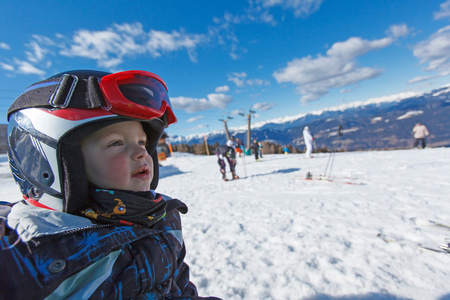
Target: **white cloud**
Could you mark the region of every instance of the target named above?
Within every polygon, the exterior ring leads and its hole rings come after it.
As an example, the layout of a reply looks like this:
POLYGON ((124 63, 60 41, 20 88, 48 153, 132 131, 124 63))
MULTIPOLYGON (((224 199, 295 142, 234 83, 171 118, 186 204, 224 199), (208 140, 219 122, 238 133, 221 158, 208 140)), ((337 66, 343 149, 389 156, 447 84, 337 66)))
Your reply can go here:
POLYGON ((171 33, 160 31, 151 30, 148 35, 148 40, 146 44, 146 47, 150 54, 156 57, 160 56, 162 52, 171 52, 186 49, 192 61, 196 62, 197 60, 194 51, 198 44, 202 43, 205 39, 205 36, 201 34, 187 34, 183 32, 173 31, 171 33))
POLYGON ((266 80, 260 79, 250 79, 246 81, 247 85, 251 86, 255 85, 260 86, 269 86, 270 84, 270 82, 266 80))
POLYGON ((386 33, 387 35, 392 37, 395 38, 404 37, 408 36, 411 32, 412 30, 409 28, 408 28, 406 24, 396 24, 391 26, 390 27, 386 33))
POLYGON ((210 94, 205 98, 178 97, 172 97, 171 102, 174 108, 184 110, 188 112, 194 112, 203 111, 211 109, 225 109, 225 108, 229 102, 230 104, 233 100, 231 96, 223 94, 210 94))
POLYGON ((182 130, 184 131, 191 131, 201 129, 207 127, 207 125, 205 126, 204 124, 200 124, 196 126, 191 128, 186 128, 182 130))
POLYGON ((22 60, 15 59, 14 61, 17 66, 17 69, 16 69, 18 73, 27 74, 34 74, 42 76, 45 74, 45 71, 39 69, 30 63, 26 61, 20 61, 22 60))
POLYGON ((448 71, 443 71, 438 74, 427 76, 422 76, 413 78, 408 81, 408 84, 412 84, 414 83, 421 82, 429 80, 440 77, 444 77, 450 75, 450 72, 448 71))
MULTIPOLYGON (((199 45, 208 41, 209 37, 202 34, 189 34, 181 30, 168 32, 152 30, 146 32, 140 22, 132 23, 114 24, 104 30, 93 31, 89 30, 77 30, 71 37, 67 37, 60 34, 56 34, 54 40, 44 36, 33 35, 31 41, 25 45, 29 49, 25 52, 27 64, 25 65, 23 60, 16 60, 22 62, 15 70, 25 73, 35 74, 41 74, 43 71, 38 68, 48 66, 52 63, 44 59, 49 55, 53 55, 57 54, 69 57, 80 57, 97 61, 98 66, 111 70, 117 69, 121 63, 122 64, 126 58, 130 57, 134 58, 138 55, 149 55, 153 57, 159 57, 165 53, 177 51, 186 51, 191 61, 197 62, 196 49, 199 45)), ((4 43, 0 43, 0 47, 4 49, 10 47, 4 43)))
POLYGON ((440 6, 441 10, 439 12, 435 12, 434 15, 434 19, 436 20, 450 17, 450 0, 447 0, 447 1, 441 4, 440 6))
POLYGON ((188 123, 190 123, 195 122, 199 120, 204 118, 204 116, 197 116, 195 117, 189 118, 189 119, 185 121, 188 123))
POLYGON ((228 75, 228 81, 230 81, 236 84, 236 86, 241 87, 243 87, 245 84, 245 79, 247 76, 248 75, 244 72, 239 73, 235 72, 233 73, 228 75))
POLYGON ((220 86, 215 89, 216 94, 217 93, 221 93, 228 92, 230 89, 228 85, 223 85, 225 86, 220 86))
MULTIPOLYGON (((360 67, 357 63, 356 58, 371 51, 382 49, 392 44, 396 40, 392 37, 388 37, 371 41, 362 39, 358 37, 352 37, 344 41, 333 44, 326 54, 326 56, 319 55, 315 58, 308 56, 301 58, 296 58, 289 62, 285 68, 278 70, 273 73, 274 78, 280 83, 289 82, 296 85, 298 90, 303 96, 300 101, 303 103, 316 100, 328 93, 329 89, 343 87, 379 76, 383 70, 367 67, 360 67)), ((405 31, 398 26, 395 30, 398 35, 405 31)))
POLYGON ((3 70, 10 71, 14 71, 14 67, 11 65, 0 62, 0 66, 3 70))
POLYGON ((293 10, 295 17, 305 17, 313 13, 319 9, 321 4, 324 0, 257 0, 257 3, 260 3, 263 7, 268 8, 279 6, 283 7, 284 9, 288 9, 293 10))
POLYGON ((409 80, 408 83, 409 84, 414 84, 414 83, 426 81, 432 79, 436 77, 437 76, 421 76, 419 77, 415 77, 409 80))
POLYGON ((440 29, 435 33, 427 40, 421 42, 414 47, 413 53, 416 57, 420 59, 420 64, 428 64, 423 70, 427 71, 448 70, 450 66, 450 26, 447 26, 440 29))
POLYGON ((0 49, 9 50, 10 50, 10 46, 8 44, 1 42, 0 43, 0 49))
POLYGON ((274 105, 274 103, 269 103, 264 102, 260 103, 257 103, 252 106, 252 110, 261 111, 263 111, 271 109, 274 105))
POLYGON ((125 23, 123 24, 115 24, 106 30, 98 31, 80 30, 76 32, 72 38, 60 53, 63 55, 71 57, 82 57, 96 60, 99 66, 110 68, 116 67, 122 63, 125 57, 148 54, 155 58, 160 57, 163 53, 186 50, 192 62, 197 61, 195 50, 197 46, 205 41, 206 37, 201 34, 188 34, 183 31, 176 31, 168 32, 152 30, 148 32, 145 32, 141 23, 137 23, 131 24, 125 23))
POLYGON ((240 110, 232 110, 230 113, 231 116, 236 116, 244 112, 240 110))
POLYGON ((30 51, 26 51, 25 53, 28 61, 33 63, 37 63, 43 60, 43 59, 48 52, 49 51, 45 48, 41 47, 37 41, 33 40, 33 41, 26 45, 32 50, 30 51))
POLYGON ((228 75, 228 81, 235 83, 237 87, 252 86, 269 86, 270 84, 271 83, 267 80, 261 79, 254 78, 256 79, 246 79, 248 75, 244 72, 238 73, 239 72, 235 72, 233 73, 228 75))

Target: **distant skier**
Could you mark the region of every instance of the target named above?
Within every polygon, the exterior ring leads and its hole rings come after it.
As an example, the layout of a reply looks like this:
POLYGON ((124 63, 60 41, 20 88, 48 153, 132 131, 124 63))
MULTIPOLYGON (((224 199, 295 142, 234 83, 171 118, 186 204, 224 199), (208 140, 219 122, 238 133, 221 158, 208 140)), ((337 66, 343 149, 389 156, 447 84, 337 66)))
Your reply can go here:
POLYGON ((419 122, 417 122, 412 131, 413 131, 414 137, 415 139, 414 148, 417 148, 420 140, 423 149, 424 148, 426 147, 425 137, 429 135, 429 131, 428 131, 427 127, 419 122))
POLYGON ((239 155, 240 158, 241 156, 243 146, 242 143, 239 138, 236 138, 235 145, 235 149, 236 151, 239 155))
POLYGON ((257 139, 254 139, 253 142, 252 146, 251 144, 251 148, 253 151, 255 156, 255 160, 258 161, 259 161, 259 157, 260 149, 259 142, 258 144, 257 139))
POLYGON ((303 132, 303 136, 306 148, 305 154, 307 158, 311 158, 312 157, 311 154, 312 153, 314 137, 313 137, 311 132, 308 126, 305 126, 303 132))
POLYGON ((225 159, 226 159, 230 168, 230 170, 232 174, 232 179, 239 179, 239 175, 238 177, 235 172, 236 160, 235 144, 232 140, 228 140, 226 144, 227 145, 220 145, 216 148, 215 152, 218 158, 218 163, 220 167, 220 171, 222 175, 223 180, 227 181, 226 174, 226 166, 225 159))

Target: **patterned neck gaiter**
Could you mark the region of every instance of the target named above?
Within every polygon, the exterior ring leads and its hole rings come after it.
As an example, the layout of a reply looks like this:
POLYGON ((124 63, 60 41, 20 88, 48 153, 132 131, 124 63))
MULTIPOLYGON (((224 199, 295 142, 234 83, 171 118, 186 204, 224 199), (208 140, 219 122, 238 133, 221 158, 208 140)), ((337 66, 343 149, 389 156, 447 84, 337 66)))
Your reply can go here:
POLYGON ((143 192, 136 192, 121 190, 107 190, 93 187, 89 187, 89 199, 86 207, 81 212, 82 215, 95 220, 101 223, 108 223, 116 225, 123 225, 139 227, 150 227, 166 215, 166 203, 159 194, 154 195, 151 191, 143 192))

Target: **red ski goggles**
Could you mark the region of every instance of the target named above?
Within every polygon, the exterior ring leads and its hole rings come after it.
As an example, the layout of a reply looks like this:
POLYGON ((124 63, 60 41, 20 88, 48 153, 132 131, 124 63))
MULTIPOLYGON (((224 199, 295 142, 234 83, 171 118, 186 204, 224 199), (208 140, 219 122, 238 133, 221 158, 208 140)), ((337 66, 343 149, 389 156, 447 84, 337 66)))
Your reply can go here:
POLYGON ((142 71, 125 71, 107 75, 101 78, 100 84, 100 88, 108 105, 106 109, 113 113, 140 119, 148 120, 157 117, 161 117, 167 111, 168 125, 178 121, 174 114, 168 94, 167 88, 163 80, 157 75, 150 72, 142 71))

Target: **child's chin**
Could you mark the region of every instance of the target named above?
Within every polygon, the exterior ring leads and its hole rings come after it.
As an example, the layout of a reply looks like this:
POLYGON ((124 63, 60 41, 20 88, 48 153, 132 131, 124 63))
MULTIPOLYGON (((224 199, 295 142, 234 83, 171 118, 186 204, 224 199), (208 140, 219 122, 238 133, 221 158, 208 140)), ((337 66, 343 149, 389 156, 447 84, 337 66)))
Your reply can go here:
POLYGON ((132 188, 128 189, 136 192, 145 192, 150 190, 150 182, 148 183, 136 185, 135 184, 132 188))

